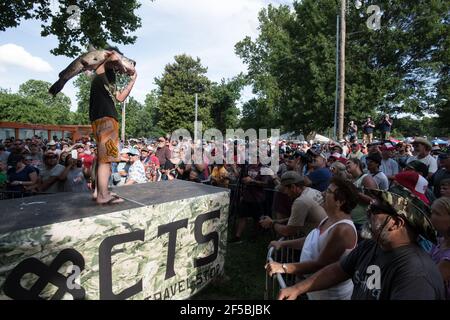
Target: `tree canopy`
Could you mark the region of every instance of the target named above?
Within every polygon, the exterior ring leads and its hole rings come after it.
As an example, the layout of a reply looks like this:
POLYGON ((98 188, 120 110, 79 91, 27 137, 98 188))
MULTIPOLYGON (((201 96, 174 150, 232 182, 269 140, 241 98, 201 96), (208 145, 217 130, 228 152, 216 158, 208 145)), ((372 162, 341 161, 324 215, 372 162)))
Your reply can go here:
MULTIPOLYGON (((392 114, 409 113, 419 116, 434 112, 436 108, 436 96, 439 89, 445 96, 446 84, 441 80, 445 78, 444 66, 448 64, 448 39, 449 5, 445 0, 424 1, 381 0, 377 2, 383 12, 380 30, 376 31, 367 28, 365 10, 358 10, 350 5, 347 17, 345 120, 361 120, 366 116, 386 112, 392 114)), ((305 135, 315 130, 323 131, 332 126, 334 116, 336 33, 336 16, 339 11, 337 0, 304 0, 295 2, 293 11, 287 6, 274 7, 270 5, 259 13, 260 33, 256 39, 246 38, 236 44, 236 53, 248 66, 248 79, 252 84, 258 101, 250 101, 243 109, 243 121, 249 126, 255 118, 253 110, 266 114, 271 125, 277 125, 288 131, 302 131, 305 135)), ((262 124, 254 122, 256 128, 262 124)))
POLYGON ((3 90, 0 91, 0 121, 6 121, 30 123, 53 124, 67 124, 72 123, 73 116, 70 110, 70 99, 63 94, 59 94, 57 97, 53 98, 47 94, 51 84, 47 82, 38 80, 29 80, 21 85, 17 93, 13 93, 3 90))
POLYGON ((0 6, 0 31, 19 26, 22 20, 35 19, 42 21, 41 34, 44 38, 52 34, 58 38, 58 46, 50 51, 55 55, 64 55, 73 57, 79 54, 84 47, 79 44, 91 44, 97 47, 105 47, 109 41, 122 44, 133 44, 137 37, 129 34, 141 27, 141 18, 134 13, 141 5, 140 1, 134 0, 98 0, 94 1, 84 0, 59 0, 59 9, 56 13, 51 10, 52 0, 38 0, 36 1, 1 1, 0 6), (75 28, 72 19, 78 20, 79 25, 75 28), (78 7, 69 7, 74 5, 78 7))

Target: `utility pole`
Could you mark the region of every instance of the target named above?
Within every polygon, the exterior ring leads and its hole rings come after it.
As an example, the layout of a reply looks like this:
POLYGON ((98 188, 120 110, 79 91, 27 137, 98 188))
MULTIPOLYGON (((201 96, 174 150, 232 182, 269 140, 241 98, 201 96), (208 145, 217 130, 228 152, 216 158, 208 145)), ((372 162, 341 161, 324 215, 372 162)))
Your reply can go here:
POLYGON ((346 29, 346 23, 345 19, 346 15, 346 0, 341 0, 340 28, 340 41, 339 64, 339 100, 338 123, 338 138, 343 140, 344 134, 344 129, 345 95, 345 51, 346 29))
POLYGON ((333 139, 337 141, 337 113, 338 109, 339 93, 339 42, 339 34, 340 36, 339 27, 339 23, 340 17, 341 16, 337 15, 336 24, 336 79, 335 100, 334 121, 333 139))
POLYGON ((122 116, 121 133, 121 139, 124 144, 125 144, 125 127, 126 109, 126 104, 127 98, 126 98, 123 103, 122 112, 122 116))
POLYGON ((198 107, 198 95, 196 92, 195 97, 195 114, 194 131, 194 140, 196 144, 197 142, 197 123, 198 107))

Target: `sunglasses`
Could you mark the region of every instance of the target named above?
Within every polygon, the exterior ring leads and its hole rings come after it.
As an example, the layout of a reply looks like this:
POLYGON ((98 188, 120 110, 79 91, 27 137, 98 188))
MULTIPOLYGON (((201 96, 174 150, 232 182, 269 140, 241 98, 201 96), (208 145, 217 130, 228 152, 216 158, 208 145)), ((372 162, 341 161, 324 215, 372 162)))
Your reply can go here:
POLYGON ((57 159, 57 156, 46 156, 45 159, 57 159))

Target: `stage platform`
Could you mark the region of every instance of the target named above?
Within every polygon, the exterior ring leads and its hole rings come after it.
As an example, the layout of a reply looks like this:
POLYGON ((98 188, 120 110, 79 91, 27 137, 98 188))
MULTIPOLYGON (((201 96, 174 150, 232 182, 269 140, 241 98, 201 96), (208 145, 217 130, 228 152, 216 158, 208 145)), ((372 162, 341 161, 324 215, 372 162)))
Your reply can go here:
POLYGON ((225 254, 229 201, 229 190, 178 180, 119 187, 112 190, 125 199, 125 203, 99 206, 91 198, 90 194, 63 193, 0 201, 0 299, 187 299, 204 287, 212 280, 222 274, 225 254))

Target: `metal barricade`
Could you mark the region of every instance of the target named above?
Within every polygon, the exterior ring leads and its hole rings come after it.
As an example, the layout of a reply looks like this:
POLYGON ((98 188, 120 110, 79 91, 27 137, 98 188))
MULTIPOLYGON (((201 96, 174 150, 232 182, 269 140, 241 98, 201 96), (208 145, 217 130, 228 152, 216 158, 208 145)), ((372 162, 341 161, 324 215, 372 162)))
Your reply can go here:
MULTIPOLYGON (((296 282, 296 274, 284 274, 278 273, 271 277, 266 273, 266 279, 264 297, 265 300, 273 300, 277 298, 279 290, 295 284, 296 282)), ((283 248, 276 251, 274 247, 270 247, 268 251, 266 260, 267 262, 290 263, 298 262, 298 251, 294 249, 290 248, 283 248)), ((290 240, 295 239, 295 237, 283 238, 278 239, 278 241, 290 240)))

